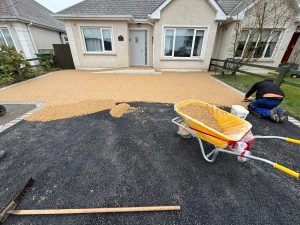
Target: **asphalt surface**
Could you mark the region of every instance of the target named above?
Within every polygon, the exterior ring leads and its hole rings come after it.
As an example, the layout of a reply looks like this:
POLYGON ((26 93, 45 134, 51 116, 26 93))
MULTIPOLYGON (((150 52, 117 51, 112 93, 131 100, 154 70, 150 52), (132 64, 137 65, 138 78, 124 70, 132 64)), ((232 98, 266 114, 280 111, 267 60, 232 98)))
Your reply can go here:
MULTIPOLYGON (((176 127, 170 122, 175 115, 172 105, 161 104, 135 103, 141 109, 133 113, 127 114, 121 119, 112 118, 107 111, 85 116, 63 120, 43 123, 35 122, 22 122, 0 134, 0 146, 7 151, 7 155, 0 161, 0 205, 3 206, 30 175, 36 179, 34 186, 22 199, 19 209, 113 207, 159 205, 180 205, 183 209, 179 212, 82 215, 9 217, 5 224, 30 224, 35 225, 74 224, 78 225, 91 224, 137 225, 196 224, 300 224, 300 193, 299 182, 265 164, 258 162, 239 163, 234 156, 219 154, 217 162, 210 164, 203 160, 196 139, 184 139, 176 134, 176 127)), ((300 146, 294 145, 276 140, 258 141, 254 144, 253 154, 276 161, 300 172, 300 146)), ((278 124, 262 119, 255 118, 250 115, 249 119, 253 125, 255 134, 288 136, 300 139, 300 129, 289 122, 278 124)), ((206 144, 207 149, 212 147, 206 144)))
POLYGON ((17 118, 34 109, 35 107, 35 105, 33 104, 2 104, 4 105, 6 109, 6 113, 4 116, 0 117, 0 126, 5 124, 17 118))

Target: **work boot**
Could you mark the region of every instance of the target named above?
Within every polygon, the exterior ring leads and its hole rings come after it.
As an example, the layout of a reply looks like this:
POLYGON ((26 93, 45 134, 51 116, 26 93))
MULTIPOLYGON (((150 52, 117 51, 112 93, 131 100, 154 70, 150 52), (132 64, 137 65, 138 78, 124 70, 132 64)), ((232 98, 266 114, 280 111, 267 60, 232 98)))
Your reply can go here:
POLYGON ((287 121, 288 119, 288 112, 285 110, 278 109, 277 112, 277 113, 279 117, 280 122, 287 121))
POLYGON ((273 109, 271 110, 270 111, 270 118, 274 121, 278 123, 280 122, 280 119, 277 113, 277 109, 273 109))

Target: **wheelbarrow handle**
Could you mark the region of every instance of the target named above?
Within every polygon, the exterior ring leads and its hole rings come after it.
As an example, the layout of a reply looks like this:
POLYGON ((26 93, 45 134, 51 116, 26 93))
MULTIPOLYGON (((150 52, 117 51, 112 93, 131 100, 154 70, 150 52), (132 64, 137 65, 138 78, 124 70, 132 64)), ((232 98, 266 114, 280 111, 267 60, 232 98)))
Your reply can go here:
POLYGON ((288 142, 296 144, 299 144, 300 146, 300 140, 290 138, 277 136, 262 136, 258 135, 256 136, 255 137, 255 138, 260 139, 277 139, 286 140, 284 141, 288 142))
POLYGON ((288 174, 289 175, 295 178, 299 179, 299 173, 296 172, 277 163, 274 163, 274 168, 288 174))
POLYGON ((289 138, 287 138, 286 141, 292 143, 299 144, 300 146, 300 140, 289 138))

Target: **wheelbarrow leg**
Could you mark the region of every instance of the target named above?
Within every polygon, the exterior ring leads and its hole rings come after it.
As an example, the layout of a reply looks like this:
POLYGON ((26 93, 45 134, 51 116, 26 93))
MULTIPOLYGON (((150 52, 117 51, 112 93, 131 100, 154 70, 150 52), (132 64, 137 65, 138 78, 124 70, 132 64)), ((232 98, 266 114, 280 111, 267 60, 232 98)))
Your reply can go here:
POLYGON ((211 163, 215 161, 219 151, 218 150, 217 148, 213 149, 210 153, 206 154, 204 149, 203 144, 201 140, 202 139, 197 138, 199 142, 199 144, 202 154, 204 158, 207 162, 211 162, 211 163))

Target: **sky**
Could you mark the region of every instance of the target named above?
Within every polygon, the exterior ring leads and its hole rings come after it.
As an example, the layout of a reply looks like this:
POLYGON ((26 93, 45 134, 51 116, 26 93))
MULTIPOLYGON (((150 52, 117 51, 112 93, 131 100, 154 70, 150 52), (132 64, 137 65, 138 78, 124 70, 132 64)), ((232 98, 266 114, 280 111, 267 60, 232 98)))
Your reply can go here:
POLYGON ((83 0, 34 0, 37 2, 41 4, 45 7, 54 12, 56 12, 68 7, 81 1, 83 0))

